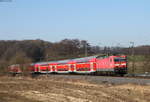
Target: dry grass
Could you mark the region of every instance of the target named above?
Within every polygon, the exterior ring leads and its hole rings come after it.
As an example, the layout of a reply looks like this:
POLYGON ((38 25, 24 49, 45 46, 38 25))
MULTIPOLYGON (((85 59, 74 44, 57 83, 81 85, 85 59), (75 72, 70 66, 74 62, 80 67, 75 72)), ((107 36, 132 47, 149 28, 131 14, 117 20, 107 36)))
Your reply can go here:
POLYGON ((27 77, 0 77, 0 102, 150 102, 150 86, 145 86, 129 84, 121 85, 101 84, 93 84, 85 80, 77 80, 52 78, 52 79, 45 77, 41 77, 34 79, 27 77))
MULTIPOLYGON (((134 67, 134 73, 144 73, 149 70, 146 70, 150 68, 149 67, 145 65, 145 62, 135 62, 134 67)), ((132 73, 132 62, 128 63, 128 72, 131 73, 132 73)))

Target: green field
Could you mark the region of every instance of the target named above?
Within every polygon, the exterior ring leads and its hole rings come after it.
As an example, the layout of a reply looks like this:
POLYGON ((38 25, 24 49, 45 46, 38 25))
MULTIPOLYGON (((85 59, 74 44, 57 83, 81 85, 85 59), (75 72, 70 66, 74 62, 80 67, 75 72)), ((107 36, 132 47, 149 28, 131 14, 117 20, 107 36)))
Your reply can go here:
POLYGON ((128 73, 141 73, 150 72, 150 56, 138 55, 134 55, 136 56, 128 56, 128 73), (132 68, 133 69, 134 66, 134 72, 133 72, 132 68))

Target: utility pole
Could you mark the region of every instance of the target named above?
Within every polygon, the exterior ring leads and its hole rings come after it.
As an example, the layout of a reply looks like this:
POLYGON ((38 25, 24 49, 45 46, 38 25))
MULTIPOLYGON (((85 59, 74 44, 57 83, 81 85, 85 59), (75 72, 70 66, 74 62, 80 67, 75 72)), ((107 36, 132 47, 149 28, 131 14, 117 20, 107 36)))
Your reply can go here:
POLYGON ((98 54, 104 53, 100 50, 102 49, 101 44, 102 43, 98 43, 98 54))
POLYGON ((135 62, 134 53, 135 55, 134 46, 134 42, 130 42, 131 46, 132 53, 131 51, 132 55, 131 53, 132 59, 132 73, 135 74, 135 62))
POLYGON ((121 48, 121 44, 119 43, 117 43, 117 54, 121 54, 120 50, 121 48))
POLYGON ((50 55, 46 54, 46 61, 48 61, 49 56, 50 55))
POLYGON ((87 57, 87 44, 85 42, 85 57, 87 57))

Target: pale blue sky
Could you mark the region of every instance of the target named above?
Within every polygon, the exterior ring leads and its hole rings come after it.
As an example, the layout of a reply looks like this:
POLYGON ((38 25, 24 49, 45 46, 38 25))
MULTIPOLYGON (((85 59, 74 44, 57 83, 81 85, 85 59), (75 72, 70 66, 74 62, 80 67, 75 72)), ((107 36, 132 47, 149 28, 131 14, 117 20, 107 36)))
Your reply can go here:
POLYGON ((105 45, 114 46, 119 43, 123 46, 130 46, 129 42, 134 41, 136 45, 150 44, 150 0, 12 0, 12 2, 0 2, 0 40, 12 40, 35 39, 40 39, 50 41, 52 42, 59 41, 65 38, 69 38, 72 39, 77 38, 83 40, 88 40, 89 43, 93 45, 100 45, 104 46, 105 45))

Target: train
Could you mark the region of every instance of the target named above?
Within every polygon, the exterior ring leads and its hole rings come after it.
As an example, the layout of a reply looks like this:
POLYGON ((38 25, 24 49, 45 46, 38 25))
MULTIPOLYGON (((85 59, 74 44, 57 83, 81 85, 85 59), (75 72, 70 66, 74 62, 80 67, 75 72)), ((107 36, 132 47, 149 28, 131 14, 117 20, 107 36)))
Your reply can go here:
MULTIPOLYGON (((105 55, 95 55, 97 56, 92 56, 80 58, 69 59, 65 60, 52 61, 42 62, 33 63, 29 65, 27 69, 28 71, 29 72, 33 74, 49 74, 53 73, 58 74, 62 73, 67 74, 73 73, 80 74, 104 74, 111 75, 109 74, 118 75, 124 76, 123 75, 127 74, 128 69, 127 66, 127 56, 123 55, 109 55, 111 56, 105 55)), ((15 65, 13 65, 9 66, 9 72, 17 74, 22 72, 21 67, 20 69, 19 64, 15 65)))

